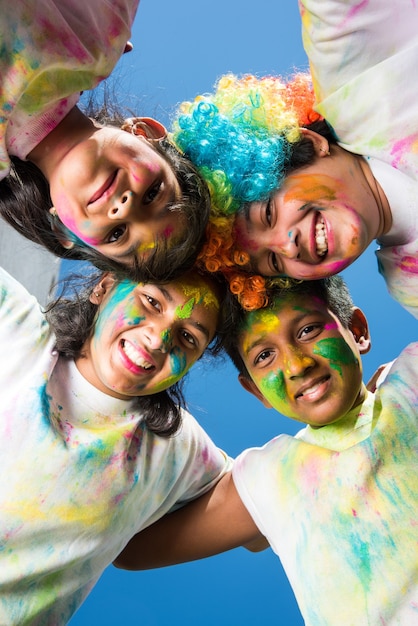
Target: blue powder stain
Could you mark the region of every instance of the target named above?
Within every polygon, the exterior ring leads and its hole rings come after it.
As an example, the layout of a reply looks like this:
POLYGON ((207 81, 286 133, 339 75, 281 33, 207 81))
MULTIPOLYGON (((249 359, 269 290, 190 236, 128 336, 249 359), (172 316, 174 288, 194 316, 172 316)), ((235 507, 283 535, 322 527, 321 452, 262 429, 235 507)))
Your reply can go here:
POLYGON ((170 362, 172 371, 174 376, 180 376, 184 371, 186 367, 186 358, 184 354, 177 348, 170 354, 170 362))

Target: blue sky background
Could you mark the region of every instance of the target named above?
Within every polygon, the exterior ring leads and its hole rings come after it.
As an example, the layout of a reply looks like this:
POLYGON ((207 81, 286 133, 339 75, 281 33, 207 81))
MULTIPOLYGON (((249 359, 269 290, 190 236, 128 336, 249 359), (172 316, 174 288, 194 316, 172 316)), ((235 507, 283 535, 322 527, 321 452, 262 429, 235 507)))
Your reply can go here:
MULTIPOLYGON (((218 76, 227 72, 287 75, 295 68, 307 68, 307 61, 302 47, 297 1, 273 2, 266 0, 249 1, 215 0, 203 3, 191 0, 141 0, 132 35, 135 50, 124 57, 114 72, 115 84, 122 102, 140 115, 153 116, 169 126, 171 115, 177 103, 210 89, 218 76)), ((146 626, 164 626, 171 624, 209 626, 252 626, 256 623, 299 626, 303 623, 291 590, 278 559, 270 550, 255 555, 241 548, 206 560, 148 572, 123 572, 110 566, 71 622, 71 626, 136 624, 146 626)), ((293 435, 299 428, 297 424, 264 407, 238 385, 234 369, 229 363, 206 360, 194 367, 185 388, 190 409, 220 447, 234 456, 247 447, 261 445, 282 431, 293 435)), ((379 364, 393 359, 407 343, 416 339, 416 321, 388 296, 383 280, 378 273, 373 243, 367 252, 344 274, 356 302, 365 312, 370 323, 373 347, 364 360, 365 378, 369 378, 379 364)))

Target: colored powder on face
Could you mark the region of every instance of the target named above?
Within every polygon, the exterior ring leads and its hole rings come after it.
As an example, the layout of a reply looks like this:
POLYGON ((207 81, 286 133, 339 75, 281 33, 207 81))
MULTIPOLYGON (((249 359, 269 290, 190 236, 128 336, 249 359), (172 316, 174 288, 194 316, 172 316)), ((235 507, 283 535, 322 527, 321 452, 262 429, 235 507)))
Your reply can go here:
POLYGON ((313 349, 313 353, 328 359, 332 368, 338 371, 342 377, 342 365, 357 365, 359 360, 343 338, 327 338, 319 341, 313 349))
POLYGON ((189 319, 193 311, 195 301, 194 298, 192 298, 186 302, 181 306, 176 307, 175 311, 175 315, 177 319, 189 319))
POLYGON ((137 284, 128 280, 124 280, 117 284, 112 291, 108 300, 105 304, 100 312, 95 329, 95 339, 99 340, 100 336, 108 322, 113 319, 115 328, 124 324, 134 325, 138 325, 141 321, 145 319, 144 315, 140 315, 134 299, 127 300, 128 296, 133 292, 137 284), (123 307, 119 306, 123 301, 123 307))
MULTIPOLYGON (((185 355, 177 346, 170 352, 170 365, 171 373, 168 377, 161 381, 153 387, 153 393, 158 393, 158 392, 166 389, 178 381, 181 377, 185 375, 188 369, 187 364, 187 360, 185 355)), ((191 368, 191 362, 188 367, 191 368)))
POLYGON ((171 342, 172 334, 171 329, 165 329, 161 334, 161 339, 164 345, 166 346, 170 344, 171 342))
MULTIPOLYGON (((296 199, 310 203, 322 200, 333 201, 336 199, 336 181, 327 175, 300 174, 298 175, 292 175, 285 187, 286 190, 283 197, 285 203, 296 199)), ((301 207, 300 211, 305 209, 305 207, 301 207)))
POLYGON ((275 372, 271 372, 260 381, 260 390, 262 391, 263 395, 273 406, 277 406, 277 402, 283 403, 286 402, 287 396, 284 374, 280 369, 275 372))
POLYGON ((243 334, 242 349, 244 355, 248 354, 250 347, 258 337, 262 337, 269 333, 277 333, 280 328, 280 321, 278 317, 278 311, 259 310, 257 311, 251 312, 246 316, 243 327, 243 334))
POLYGON ((180 280, 179 287, 186 298, 194 298, 196 305, 202 304, 208 307, 212 306, 219 310, 220 306, 218 297, 216 295, 208 286, 204 285, 196 284, 198 285, 183 283, 180 280))

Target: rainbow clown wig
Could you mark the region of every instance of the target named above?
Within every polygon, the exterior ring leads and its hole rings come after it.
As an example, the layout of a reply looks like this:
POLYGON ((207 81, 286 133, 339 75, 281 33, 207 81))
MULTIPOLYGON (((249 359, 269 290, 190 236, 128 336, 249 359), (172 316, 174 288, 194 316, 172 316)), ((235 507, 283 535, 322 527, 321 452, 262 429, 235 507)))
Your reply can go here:
POLYGON ((214 94, 198 95, 193 102, 186 102, 181 105, 173 127, 172 139, 176 146, 195 164, 208 184, 211 196, 211 214, 207 231, 207 239, 198 261, 207 271, 214 272, 220 271, 228 278, 231 291, 237 295, 243 307, 249 310, 259 308, 267 303, 265 287, 266 279, 250 275, 248 254, 235 246, 233 235, 234 215, 246 203, 268 199, 271 193, 279 188, 287 172, 296 166, 293 160, 294 147, 304 141, 300 128, 308 126, 322 119, 313 109, 314 99, 310 77, 306 74, 298 74, 286 83, 281 77, 270 77, 258 78, 249 74, 239 78, 229 73, 219 79, 214 94))

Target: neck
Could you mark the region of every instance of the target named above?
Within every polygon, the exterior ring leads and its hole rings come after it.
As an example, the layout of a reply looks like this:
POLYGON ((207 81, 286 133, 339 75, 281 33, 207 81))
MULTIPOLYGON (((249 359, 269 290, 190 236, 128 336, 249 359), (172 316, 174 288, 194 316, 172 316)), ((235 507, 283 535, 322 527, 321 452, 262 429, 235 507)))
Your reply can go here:
POLYGON ((387 233, 390 229, 392 225, 392 215, 389 203, 383 189, 375 178, 368 163, 363 157, 359 157, 359 164, 368 185, 376 203, 379 216, 379 224, 378 231, 375 236, 375 239, 387 233))
POLYGON ((82 140, 91 135, 95 128, 94 124, 78 107, 74 107, 60 123, 30 152, 27 159, 37 165, 48 181, 53 170, 56 166, 69 151, 82 140))

